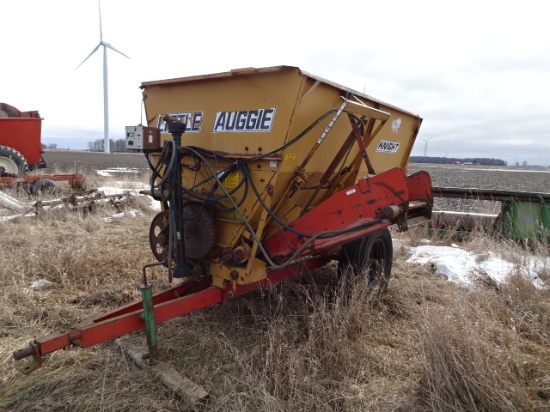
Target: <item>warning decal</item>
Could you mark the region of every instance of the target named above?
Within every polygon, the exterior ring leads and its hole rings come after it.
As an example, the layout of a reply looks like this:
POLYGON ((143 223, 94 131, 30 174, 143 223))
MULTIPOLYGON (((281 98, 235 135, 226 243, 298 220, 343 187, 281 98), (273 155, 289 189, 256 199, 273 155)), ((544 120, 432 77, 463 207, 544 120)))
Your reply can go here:
POLYGON ((224 181, 224 187, 228 189, 233 189, 238 186, 240 179, 240 174, 237 170, 228 174, 224 181))

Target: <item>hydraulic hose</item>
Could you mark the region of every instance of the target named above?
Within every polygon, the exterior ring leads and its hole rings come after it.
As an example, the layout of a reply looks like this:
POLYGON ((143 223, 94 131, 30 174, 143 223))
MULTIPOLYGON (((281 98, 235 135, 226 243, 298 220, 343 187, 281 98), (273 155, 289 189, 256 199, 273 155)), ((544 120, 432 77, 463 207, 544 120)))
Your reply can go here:
MULTIPOLYGON (((181 149, 175 137, 170 146, 164 147, 158 162, 155 166, 147 159, 152 170, 151 185, 152 189, 160 189, 161 197, 165 200, 162 188, 168 180, 172 181, 169 196, 171 200, 174 196, 174 192, 178 192, 180 198, 183 193, 191 198, 200 201, 204 205, 208 203, 223 211, 236 211, 257 244, 262 255, 273 269, 281 269, 291 264, 314 241, 318 239, 326 239, 361 230, 382 223, 388 223, 387 219, 378 219, 355 227, 342 230, 320 232, 314 235, 304 233, 294 229, 283 221, 266 205, 253 181, 248 168, 249 163, 266 158, 284 150, 299 141, 322 121, 339 109, 331 109, 319 117, 294 138, 283 145, 266 153, 236 162, 230 158, 214 151, 194 146, 186 146, 181 149), (296 235, 308 239, 282 264, 276 264, 271 259, 251 225, 240 209, 248 195, 249 186, 251 187, 256 197, 271 218, 284 229, 296 235), (210 180, 214 180, 207 196, 202 196, 182 185, 181 180, 180 149, 188 151, 195 157, 199 159, 199 163, 208 169, 209 176, 194 186, 201 186, 210 180), (237 170, 241 171, 243 176, 235 187, 228 191, 222 182, 230 173, 237 170), (230 164, 221 171, 214 171, 205 156, 210 156, 230 164), (238 202, 231 197, 244 185, 244 194, 238 202), (226 199, 232 204, 232 208, 226 208, 218 204, 219 201, 226 199), (160 171, 163 165, 166 165, 165 172, 156 185, 155 180, 160 177, 160 171), (223 191, 223 195, 214 195, 218 188, 223 191), (171 150, 171 156, 167 165, 166 160, 171 150)), ((174 210, 174 220, 194 219, 200 211, 190 217, 184 217, 181 210, 174 210)), ((351 112, 344 111, 354 118, 364 128, 364 121, 351 112)))
MULTIPOLYGON (((263 207, 267 210, 268 214, 276 220, 284 228, 294 233, 307 239, 302 246, 301 246, 289 257, 287 261, 281 264, 274 263, 263 246, 261 241, 257 236, 249 221, 244 215, 220 180, 206 160, 205 158, 203 162, 218 182, 220 187, 225 194, 227 199, 232 203, 236 212, 237 212, 253 238, 266 261, 270 265, 272 269, 282 269, 292 264, 295 259, 299 257, 304 250, 307 249, 312 242, 318 239, 326 239, 361 230, 371 227, 378 224, 389 223, 387 219, 379 219, 360 225, 356 227, 337 231, 327 231, 312 235, 300 232, 295 230, 280 220, 265 204, 252 181, 247 169, 247 178, 250 182, 255 194, 263 207)), ((198 152, 198 156, 202 156, 198 152)))

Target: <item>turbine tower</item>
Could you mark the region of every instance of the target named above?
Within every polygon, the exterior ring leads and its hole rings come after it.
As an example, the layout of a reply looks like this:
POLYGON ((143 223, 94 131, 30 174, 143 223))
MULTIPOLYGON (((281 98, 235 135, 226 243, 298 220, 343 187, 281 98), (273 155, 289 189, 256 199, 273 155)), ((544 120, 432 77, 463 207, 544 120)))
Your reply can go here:
POLYGON ((109 126, 109 121, 108 114, 109 110, 108 103, 108 86, 107 51, 108 48, 116 52, 129 59, 129 57, 120 51, 116 49, 111 45, 103 40, 102 31, 102 25, 100 0, 98 0, 99 14, 100 42, 76 69, 77 69, 86 61, 102 46, 103 48, 103 83, 104 105, 104 153, 110 153, 109 126))
POLYGON ((434 137, 435 136, 432 136, 426 139, 419 138, 424 141, 425 141, 424 156, 425 157, 427 156, 427 152, 428 142, 430 139, 434 137))

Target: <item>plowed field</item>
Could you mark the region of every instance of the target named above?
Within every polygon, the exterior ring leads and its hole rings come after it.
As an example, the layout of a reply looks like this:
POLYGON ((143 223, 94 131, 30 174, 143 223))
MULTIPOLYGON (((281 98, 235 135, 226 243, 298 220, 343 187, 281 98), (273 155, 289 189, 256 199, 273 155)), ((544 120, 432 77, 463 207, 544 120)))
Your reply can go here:
POLYGON ((47 173, 56 172, 83 173, 82 174, 92 173, 98 170, 102 170, 114 168, 125 168, 134 169, 138 172, 147 172, 149 168, 147 161, 142 153, 111 153, 109 154, 100 152, 57 150, 51 151, 49 150, 45 152, 44 157, 49 167, 45 170, 47 173))
MULTIPOLYGON (((550 193, 550 168, 499 167, 467 165, 410 164, 409 173, 424 170, 431 174, 433 186, 444 187, 453 187, 546 193, 550 193)), ((101 170, 117 168, 130 168, 138 174, 148 173, 149 167, 143 153, 113 153, 109 154, 84 151, 46 151, 44 156, 49 166, 47 171, 81 173, 86 174, 101 170)), ((475 212, 498 212, 500 205, 493 202, 436 199, 436 207, 443 209, 448 209, 475 212)))
MULTIPOLYGON (((462 165, 411 164, 409 169, 411 173, 420 170, 425 170, 431 175, 433 187, 445 187, 468 188, 485 190, 489 189, 494 190, 543 193, 550 193, 550 169, 543 168, 500 167, 492 166, 462 165)), ((498 213, 501 206, 499 202, 493 202, 477 200, 445 199, 435 197, 435 209, 483 213, 498 213)))

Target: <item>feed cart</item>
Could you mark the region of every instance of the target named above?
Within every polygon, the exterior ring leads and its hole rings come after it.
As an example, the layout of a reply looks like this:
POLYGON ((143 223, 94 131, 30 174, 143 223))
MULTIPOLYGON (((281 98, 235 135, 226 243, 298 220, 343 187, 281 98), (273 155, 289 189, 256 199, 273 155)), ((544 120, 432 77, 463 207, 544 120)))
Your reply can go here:
POLYGON ((433 200, 430 178, 425 171, 407 176, 404 170, 421 123, 418 116, 294 67, 280 66, 267 68, 235 70, 223 73, 142 83, 148 126, 131 126, 126 129, 127 147, 144 152, 152 169, 150 194, 162 204, 162 211, 152 220, 149 236, 155 262, 143 267, 141 285, 143 299, 81 324, 66 332, 32 341, 28 347, 14 352, 14 359, 32 358, 23 370, 28 372, 40 366, 45 355, 71 345, 86 347, 110 340, 137 330, 145 329, 151 359, 157 356, 156 324, 225 301, 254 290, 320 267, 332 260, 339 260, 339 270, 352 270, 367 277, 373 289, 384 290, 390 277, 392 262, 392 242, 388 228, 393 225, 404 231, 412 224, 430 219, 433 200), (164 264, 170 277, 178 280, 174 287, 153 295, 147 277, 148 267, 164 264))

